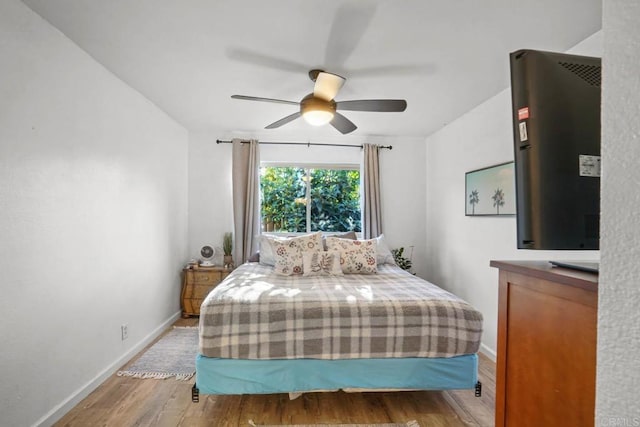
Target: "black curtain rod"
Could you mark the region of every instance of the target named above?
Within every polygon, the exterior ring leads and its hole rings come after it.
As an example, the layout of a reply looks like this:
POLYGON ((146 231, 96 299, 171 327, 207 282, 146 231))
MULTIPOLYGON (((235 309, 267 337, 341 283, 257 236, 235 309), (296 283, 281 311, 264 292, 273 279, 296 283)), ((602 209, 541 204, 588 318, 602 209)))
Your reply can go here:
MULTIPOLYGON (((295 142, 273 142, 259 141, 259 144, 272 145, 294 145, 311 147, 312 146, 329 146, 342 147, 363 148, 363 145, 336 144, 329 143, 295 142)), ((229 140, 221 140, 217 139, 216 142, 218 144, 229 144, 233 142, 229 140)), ((378 145, 379 148, 388 149, 392 149, 391 145, 388 146, 378 145)), ((241 143, 248 143, 249 141, 242 140, 241 143)))

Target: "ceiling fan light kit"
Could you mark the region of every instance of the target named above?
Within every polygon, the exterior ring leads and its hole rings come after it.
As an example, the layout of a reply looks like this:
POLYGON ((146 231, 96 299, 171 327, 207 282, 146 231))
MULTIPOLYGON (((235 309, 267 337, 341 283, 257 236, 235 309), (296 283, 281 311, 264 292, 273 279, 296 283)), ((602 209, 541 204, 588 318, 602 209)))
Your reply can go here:
POLYGON ((334 117, 336 110, 336 105, 334 101, 330 100, 328 101, 315 97, 314 94, 308 94, 300 103, 300 112, 307 123, 316 126, 321 126, 330 123, 334 117))
POLYGON ((303 114, 303 118, 304 118, 306 122, 314 126, 320 126, 324 125, 328 123, 333 119, 334 115, 331 111, 317 110, 309 110, 303 114))
POLYGON ((336 102, 334 99, 346 80, 344 77, 313 68, 309 73, 309 77, 314 83, 314 92, 307 95, 298 103, 284 100, 240 95, 231 95, 235 99, 299 105, 300 110, 264 127, 269 130, 280 127, 302 116, 307 123, 316 126, 330 124, 342 134, 353 132, 358 127, 336 110, 342 110, 376 112, 401 112, 405 110, 407 105, 405 100, 380 99, 358 100, 336 102))

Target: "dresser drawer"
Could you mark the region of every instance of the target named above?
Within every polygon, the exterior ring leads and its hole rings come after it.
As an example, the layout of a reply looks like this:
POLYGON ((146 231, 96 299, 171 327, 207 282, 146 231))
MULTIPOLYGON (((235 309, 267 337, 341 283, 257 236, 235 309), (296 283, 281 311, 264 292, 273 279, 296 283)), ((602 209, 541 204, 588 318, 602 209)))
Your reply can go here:
POLYGON ((188 297, 195 299, 199 299, 203 300, 208 294, 211 290, 215 288, 215 286, 212 286, 200 284, 194 284, 191 288, 192 291, 190 296, 188 297))
POLYGON ((217 284, 221 281, 222 277, 222 272, 216 271, 195 271, 192 273, 193 279, 193 284, 213 285, 217 284))

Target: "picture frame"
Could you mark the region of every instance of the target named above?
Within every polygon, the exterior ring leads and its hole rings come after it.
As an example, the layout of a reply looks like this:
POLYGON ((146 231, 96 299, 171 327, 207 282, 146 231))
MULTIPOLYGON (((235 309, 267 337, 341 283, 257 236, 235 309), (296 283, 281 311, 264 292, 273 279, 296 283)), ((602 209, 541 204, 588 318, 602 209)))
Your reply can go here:
POLYGON ((503 163, 467 172, 465 175, 465 216, 507 216, 516 214, 515 184, 515 174, 514 161, 503 163))

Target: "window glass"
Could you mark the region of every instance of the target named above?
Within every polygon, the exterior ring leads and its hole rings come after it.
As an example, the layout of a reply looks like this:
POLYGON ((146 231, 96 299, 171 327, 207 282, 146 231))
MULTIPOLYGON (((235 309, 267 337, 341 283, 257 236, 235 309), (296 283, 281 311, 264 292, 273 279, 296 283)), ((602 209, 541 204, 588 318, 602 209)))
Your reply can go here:
POLYGON ((262 228, 263 232, 278 232, 299 233, 315 231, 340 232, 351 231, 361 232, 360 183, 360 172, 357 167, 349 168, 282 166, 262 166, 260 179, 262 228))

